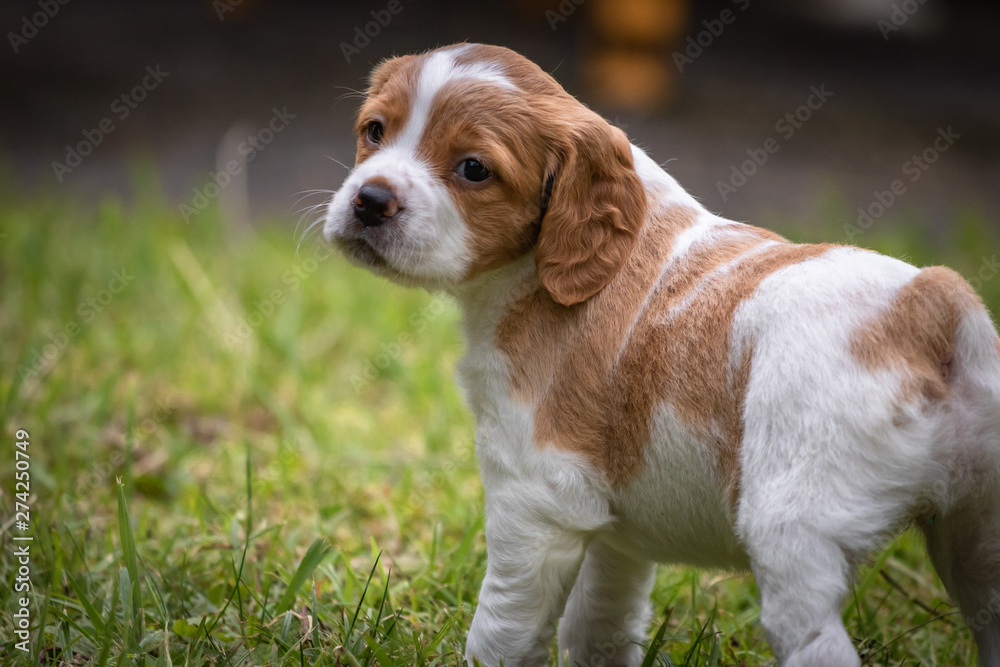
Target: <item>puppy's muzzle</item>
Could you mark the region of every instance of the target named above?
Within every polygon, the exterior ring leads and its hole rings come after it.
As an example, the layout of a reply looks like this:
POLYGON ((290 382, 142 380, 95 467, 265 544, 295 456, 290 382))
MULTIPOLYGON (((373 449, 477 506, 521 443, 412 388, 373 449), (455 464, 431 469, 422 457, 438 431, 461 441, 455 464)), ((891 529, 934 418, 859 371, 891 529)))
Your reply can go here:
POLYGON ((400 209, 399 203, 393 191, 381 185, 366 182, 359 190, 353 201, 353 205, 355 217, 366 227, 376 227, 382 225, 391 219, 400 209))

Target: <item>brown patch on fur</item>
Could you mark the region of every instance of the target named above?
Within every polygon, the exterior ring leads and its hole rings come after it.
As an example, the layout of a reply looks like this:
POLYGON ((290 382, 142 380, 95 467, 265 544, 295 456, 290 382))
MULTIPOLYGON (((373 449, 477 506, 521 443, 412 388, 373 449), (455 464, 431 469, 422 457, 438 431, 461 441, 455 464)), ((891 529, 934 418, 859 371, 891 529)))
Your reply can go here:
POLYGON ((740 450, 743 434, 743 405, 752 365, 752 347, 744 346, 740 365, 730 373, 731 332, 735 313, 740 304, 754 293, 765 278, 784 268, 825 254, 833 245, 797 245, 783 243, 735 261, 728 273, 710 278, 684 309, 670 316, 670 312, 680 301, 678 297, 661 299, 637 325, 629 346, 619 364, 612 396, 614 408, 622 417, 606 464, 613 480, 620 484, 629 479, 643 459, 655 406, 662 401, 668 404, 678 419, 714 443, 719 471, 733 502, 738 495, 740 450))
POLYGON ((566 97, 579 104, 575 99, 568 95, 560 84, 531 60, 508 48, 499 46, 483 44, 455 44, 456 48, 464 47, 461 53, 457 54, 455 60, 456 64, 463 65, 484 62, 496 64, 518 89, 533 96, 549 96, 566 97))
POLYGON ((497 344, 511 362, 511 389, 516 398, 531 404, 550 383, 555 364, 559 358, 563 338, 573 329, 579 308, 568 308, 553 301, 550 294, 539 285, 532 285, 526 294, 522 296, 514 303, 498 326, 496 334, 497 344))
POLYGON ((749 342, 744 341, 739 366, 735 368, 730 382, 729 391, 736 403, 736 411, 727 413, 732 421, 726 425, 732 437, 722 442, 718 457, 718 469, 727 486, 730 506, 735 508, 738 502, 741 483, 741 449, 743 433, 743 416, 747 391, 751 374, 754 349, 749 342))
MULTIPOLYGON (((529 285, 525 294, 516 300, 497 330, 497 344, 511 361, 512 387, 515 396, 526 403, 535 404, 549 391, 560 392, 569 389, 569 385, 582 389, 579 407, 584 412, 590 411, 590 400, 603 398, 595 387, 605 384, 615 357, 648 292, 652 289, 677 235, 692 224, 697 213, 684 207, 673 207, 655 211, 643 227, 638 241, 622 268, 607 287, 588 302, 570 307, 556 303, 546 289, 538 282, 529 285)), ((569 409, 574 412, 579 408, 571 405, 569 409)))
POLYGON ((1000 355, 1000 337, 996 337, 995 339, 994 337, 994 345, 997 351, 998 355, 1000 355))
POLYGON ((527 403, 537 405, 535 441, 581 453, 617 487, 625 485, 643 465, 654 406, 666 400, 681 420, 716 442, 716 458, 732 498, 737 494, 739 475, 739 443, 742 437, 742 405, 750 375, 753 348, 745 347, 739 366, 729 374, 730 329, 736 308, 767 276, 784 267, 824 253, 830 246, 800 246, 784 243, 741 259, 737 259, 758 245, 781 237, 749 226, 733 225, 733 232, 711 242, 694 244, 654 285, 678 232, 691 223, 692 212, 674 207, 663 218, 651 217, 631 256, 609 285, 586 303, 570 308, 562 308, 537 287, 517 302, 498 330, 498 344, 511 360, 514 394, 527 403), (709 278, 701 292, 694 291, 714 269, 735 260, 730 272, 709 278), (669 312, 690 296, 691 301, 674 314, 669 312))
POLYGON ((935 402, 942 401, 950 395, 949 366, 954 355, 955 333, 962 316, 963 308, 980 301, 966 281, 953 271, 944 267, 931 267, 922 271, 898 292, 889 309, 852 335, 851 354, 868 370, 896 369, 906 373, 900 399, 904 404, 919 400, 935 402))

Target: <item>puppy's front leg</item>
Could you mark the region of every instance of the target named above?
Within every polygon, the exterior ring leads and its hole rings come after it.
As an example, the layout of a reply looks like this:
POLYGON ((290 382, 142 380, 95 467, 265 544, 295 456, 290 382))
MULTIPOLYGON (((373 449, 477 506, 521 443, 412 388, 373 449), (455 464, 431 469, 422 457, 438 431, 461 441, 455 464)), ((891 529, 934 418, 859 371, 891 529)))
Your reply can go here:
POLYGON ((505 499, 488 499, 486 525, 487 553, 487 569, 466 646, 466 661, 471 665, 474 658, 483 666, 521 667, 547 664, 551 640, 582 561, 587 539, 585 533, 561 526, 542 509, 530 506, 531 489, 519 494, 508 491, 505 499))

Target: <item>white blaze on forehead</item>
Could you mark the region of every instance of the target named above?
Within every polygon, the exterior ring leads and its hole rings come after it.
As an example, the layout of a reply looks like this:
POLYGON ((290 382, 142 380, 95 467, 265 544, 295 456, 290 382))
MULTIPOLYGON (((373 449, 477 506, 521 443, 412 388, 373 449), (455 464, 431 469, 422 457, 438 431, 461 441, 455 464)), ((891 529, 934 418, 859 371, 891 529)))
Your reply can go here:
POLYGON ((511 88, 515 88, 497 64, 482 62, 457 65, 454 58, 470 47, 464 46, 458 48, 438 51, 429 56, 420 71, 414 100, 407 123, 399 137, 393 144, 415 152, 426 127, 431 107, 436 96, 447 83, 460 79, 469 79, 494 83, 498 85, 511 88))

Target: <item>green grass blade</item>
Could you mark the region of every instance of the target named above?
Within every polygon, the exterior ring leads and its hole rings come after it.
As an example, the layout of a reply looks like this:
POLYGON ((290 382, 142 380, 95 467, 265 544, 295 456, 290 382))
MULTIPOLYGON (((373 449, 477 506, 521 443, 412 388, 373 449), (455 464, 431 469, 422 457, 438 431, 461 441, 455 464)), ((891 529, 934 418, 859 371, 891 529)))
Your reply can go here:
POLYGON ((122 567, 119 571, 119 591, 123 612, 124 634, 124 643, 122 652, 119 654, 117 664, 121 665, 126 655, 132 652, 135 641, 135 612, 131 595, 133 587, 128 569, 122 567))
POLYGON ((97 633, 102 635, 104 631, 104 623, 98 610, 93 606, 86 593, 76 580, 68 573, 66 573, 66 578, 74 592, 97 633))
POLYGON ((142 607, 141 583, 139 573, 137 551, 130 516, 127 505, 124 486, 119 479, 117 492, 118 498, 118 521, 121 544, 126 567, 128 571, 131 586, 132 608, 137 613, 142 607))
POLYGON ((357 604, 354 615, 345 637, 345 643, 349 640, 354 628, 368 590, 381 556, 381 552, 379 552, 375 559, 361 596, 357 604))
POLYGON ((248 440, 246 444, 245 465, 246 488, 247 502, 246 530, 247 540, 252 533, 253 517, 252 471, 250 444, 248 440))
POLYGON ((456 623, 465 613, 463 609, 458 609, 447 618, 434 635, 429 643, 424 647, 420 651, 421 660, 425 659, 432 652, 436 649, 450 632, 456 623))
POLYGON ((653 667, 660 650, 665 640, 665 635, 672 612, 672 608, 665 609, 665 616, 664 620, 659 627, 647 651, 642 663, 642 667, 653 667))
POLYGON ((98 667, 105 667, 110 657, 110 652, 113 645, 115 632, 117 628, 116 617, 116 608, 119 595, 119 582, 118 578, 114 578, 107 617, 104 624, 105 630, 102 642, 101 651, 98 657, 97 663, 98 667))
POLYGON ((315 569, 331 552, 332 548, 324 539, 320 538, 313 542, 307 551, 286 589, 275 608, 275 615, 282 614, 293 606, 297 593, 315 569))

